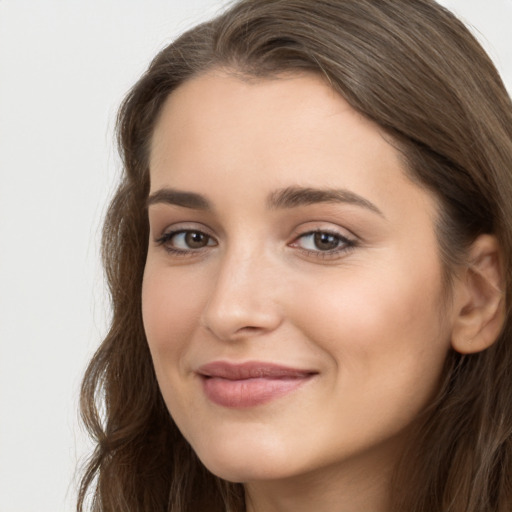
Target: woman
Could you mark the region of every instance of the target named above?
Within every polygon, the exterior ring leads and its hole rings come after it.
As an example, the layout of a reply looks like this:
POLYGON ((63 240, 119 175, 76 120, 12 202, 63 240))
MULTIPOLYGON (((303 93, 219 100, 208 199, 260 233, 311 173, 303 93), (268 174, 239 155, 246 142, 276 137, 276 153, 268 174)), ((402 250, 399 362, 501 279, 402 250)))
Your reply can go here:
POLYGON ((119 140, 126 171, 109 211, 104 229, 104 260, 114 305, 111 330, 89 366, 82 389, 82 417, 98 444, 83 478, 78 510, 84 510, 86 492, 94 486, 91 509, 114 511, 298 511, 447 512, 508 511, 512 506, 511 318, 510 313, 512 234, 512 105, 499 76, 483 50, 460 22, 432 0, 397 2, 393 0, 242 0, 221 16, 186 33, 159 54, 125 100, 119 115, 119 140))

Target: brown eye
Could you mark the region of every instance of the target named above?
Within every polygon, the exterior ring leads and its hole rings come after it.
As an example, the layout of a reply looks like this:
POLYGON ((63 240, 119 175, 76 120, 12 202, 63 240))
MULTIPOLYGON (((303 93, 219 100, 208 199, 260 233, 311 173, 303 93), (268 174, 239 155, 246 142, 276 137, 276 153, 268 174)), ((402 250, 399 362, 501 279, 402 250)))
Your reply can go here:
POLYGON ((309 254, 323 257, 341 255, 348 250, 356 246, 356 241, 348 238, 339 233, 327 231, 313 231, 305 233, 297 238, 292 245, 293 247, 297 247, 305 251, 309 254))
POLYGON ((215 240, 209 235, 201 231, 193 230, 179 230, 166 233, 163 236, 156 240, 158 244, 163 246, 168 250, 177 253, 186 253, 199 250, 209 246, 213 246, 217 245, 215 240))
POLYGON ((340 244, 340 237, 329 233, 323 232, 315 232, 314 235, 314 244, 317 249, 321 251, 327 251, 336 249, 340 244))
POLYGON ((209 242, 210 237, 204 233, 200 232, 193 231, 185 232, 184 241, 188 248, 193 249, 198 249, 207 246, 209 242))

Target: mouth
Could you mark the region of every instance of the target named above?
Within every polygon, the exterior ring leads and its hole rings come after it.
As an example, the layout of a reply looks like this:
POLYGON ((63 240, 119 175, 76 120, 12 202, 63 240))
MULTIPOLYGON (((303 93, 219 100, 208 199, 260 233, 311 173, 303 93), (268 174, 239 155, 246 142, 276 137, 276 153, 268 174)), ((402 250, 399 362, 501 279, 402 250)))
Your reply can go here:
POLYGON ((232 408, 246 408, 264 404, 294 391, 312 379, 318 372, 310 370, 306 370, 277 365, 271 363, 255 362, 236 364, 218 361, 201 366, 197 372, 201 379, 205 395, 212 402, 223 407, 232 408))

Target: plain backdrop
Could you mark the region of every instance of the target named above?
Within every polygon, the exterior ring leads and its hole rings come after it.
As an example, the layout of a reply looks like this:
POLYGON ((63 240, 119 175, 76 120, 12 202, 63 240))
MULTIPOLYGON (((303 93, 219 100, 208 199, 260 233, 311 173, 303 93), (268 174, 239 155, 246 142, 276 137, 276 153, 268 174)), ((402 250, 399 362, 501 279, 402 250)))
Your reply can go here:
MULTIPOLYGON (((90 447, 78 420, 78 389, 84 367, 106 331, 109 309, 98 253, 101 220, 120 169, 112 135, 116 110, 123 96, 158 50, 186 29, 218 12, 226 2, 221 0, 0 0, 0 512, 72 512, 76 496, 76 467, 90 447)), ((512 0, 445 0, 441 2, 454 10, 471 26, 497 64, 508 87, 512 91, 512 0)))

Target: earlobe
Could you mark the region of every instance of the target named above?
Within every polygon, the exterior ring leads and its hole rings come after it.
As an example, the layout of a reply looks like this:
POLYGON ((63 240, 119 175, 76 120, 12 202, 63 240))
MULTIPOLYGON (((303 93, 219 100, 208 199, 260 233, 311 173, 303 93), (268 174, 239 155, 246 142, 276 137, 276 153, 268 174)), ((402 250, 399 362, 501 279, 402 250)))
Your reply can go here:
POLYGON ((459 288, 458 299, 458 304, 454 304, 456 316, 453 327, 452 336, 452 347, 459 353, 467 354, 479 352, 488 348, 496 341, 502 329, 505 317, 504 291, 504 274, 499 244, 496 238, 490 235, 480 235, 471 247, 467 266, 464 270, 457 284, 459 288))

